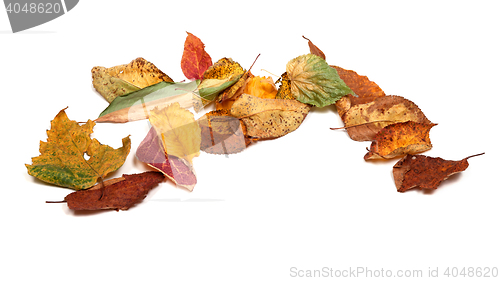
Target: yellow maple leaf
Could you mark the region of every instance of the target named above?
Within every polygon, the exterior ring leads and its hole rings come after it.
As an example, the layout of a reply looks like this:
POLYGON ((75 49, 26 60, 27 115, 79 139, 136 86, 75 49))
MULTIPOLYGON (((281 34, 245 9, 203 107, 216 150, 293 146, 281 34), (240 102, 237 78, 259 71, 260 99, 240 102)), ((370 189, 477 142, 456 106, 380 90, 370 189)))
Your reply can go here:
POLYGON ((163 148, 168 155, 173 155, 186 160, 191 164, 194 157, 199 156, 200 152, 201 134, 201 130, 192 113, 189 111, 180 107, 179 103, 174 103, 166 107, 160 109, 156 108, 151 111, 150 114, 149 120, 162 141, 163 148))

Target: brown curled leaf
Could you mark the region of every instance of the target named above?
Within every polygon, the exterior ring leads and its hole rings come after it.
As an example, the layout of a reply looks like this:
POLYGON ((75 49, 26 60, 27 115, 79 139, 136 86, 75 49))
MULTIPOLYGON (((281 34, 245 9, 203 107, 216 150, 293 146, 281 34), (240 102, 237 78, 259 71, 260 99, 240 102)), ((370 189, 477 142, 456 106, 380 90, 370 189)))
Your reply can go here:
POLYGON ((100 188, 92 188, 88 190, 77 191, 69 194, 65 198, 69 208, 73 210, 102 210, 107 209, 126 210, 142 201, 150 190, 164 180, 164 176, 160 173, 151 171, 138 174, 128 175, 124 174, 123 179, 117 180, 112 179, 112 182, 105 181, 103 186, 99 185, 100 188))

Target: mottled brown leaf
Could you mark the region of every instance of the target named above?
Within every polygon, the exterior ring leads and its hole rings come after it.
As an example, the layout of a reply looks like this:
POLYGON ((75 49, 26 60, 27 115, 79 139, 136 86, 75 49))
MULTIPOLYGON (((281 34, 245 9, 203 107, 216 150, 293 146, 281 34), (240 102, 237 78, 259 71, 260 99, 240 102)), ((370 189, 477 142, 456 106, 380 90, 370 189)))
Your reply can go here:
POLYGON ((483 153, 467 157, 459 161, 444 160, 444 159, 437 157, 437 158, 420 155, 407 155, 396 163, 393 168, 393 173, 394 179, 398 192, 404 192, 410 189, 417 187, 421 189, 437 189, 443 180, 445 180, 452 175, 463 171, 467 169, 469 164, 467 160, 472 157, 482 155, 483 153))

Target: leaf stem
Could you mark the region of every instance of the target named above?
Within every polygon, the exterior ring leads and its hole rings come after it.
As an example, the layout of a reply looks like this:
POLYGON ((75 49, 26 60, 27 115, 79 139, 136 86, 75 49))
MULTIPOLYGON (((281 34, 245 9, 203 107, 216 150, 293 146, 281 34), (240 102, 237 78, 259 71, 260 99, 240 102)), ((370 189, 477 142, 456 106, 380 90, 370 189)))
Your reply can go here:
POLYGON ((480 156, 485 154, 485 152, 484 152, 482 153, 481 153, 469 156, 465 158, 466 160, 473 157, 480 156))

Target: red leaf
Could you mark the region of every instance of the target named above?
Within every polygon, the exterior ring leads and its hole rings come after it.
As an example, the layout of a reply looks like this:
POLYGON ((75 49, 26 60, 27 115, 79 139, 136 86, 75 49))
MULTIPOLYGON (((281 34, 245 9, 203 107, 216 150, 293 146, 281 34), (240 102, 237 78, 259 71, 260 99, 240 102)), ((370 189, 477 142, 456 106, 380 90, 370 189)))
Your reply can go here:
POLYGON ((191 33, 187 32, 188 35, 185 42, 183 55, 181 61, 181 67, 184 74, 186 78, 194 80, 197 79, 202 79, 204 73, 206 69, 212 65, 212 61, 211 58, 204 48, 204 43, 198 38, 191 33))

